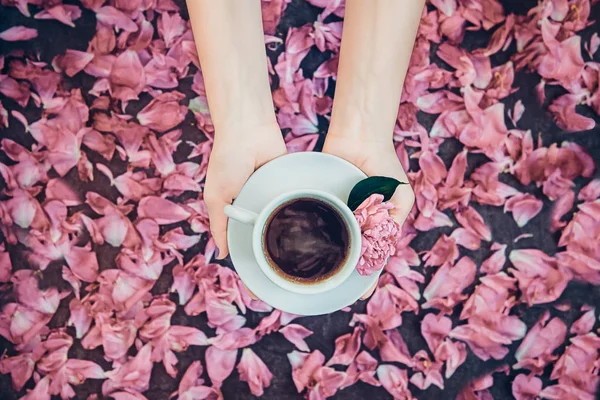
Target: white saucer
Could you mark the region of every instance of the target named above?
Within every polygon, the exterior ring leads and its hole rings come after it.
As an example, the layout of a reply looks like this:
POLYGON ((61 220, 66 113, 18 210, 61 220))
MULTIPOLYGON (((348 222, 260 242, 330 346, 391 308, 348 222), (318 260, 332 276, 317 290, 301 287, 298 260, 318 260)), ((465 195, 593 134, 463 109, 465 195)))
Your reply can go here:
MULTIPOLYGON (((286 155, 269 162, 257 170, 249 179, 234 202, 235 205, 258 213, 270 200, 285 192, 298 189, 319 189, 330 193, 338 197, 345 203, 351 190, 356 183, 366 177, 362 171, 347 161, 331 155, 318 152, 300 152, 286 155)), ((354 303, 373 285, 379 277, 379 273, 366 277, 361 276, 355 271, 344 283, 330 291, 311 295, 293 293, 282 289, 264 275, 254 257, 252 246, 252 226, 229 219, 228 240, 231 257, 235 269, 246 286, 257 296, 272 307, 291 313, 301 315, 318 315, 332 313, 354 303)))

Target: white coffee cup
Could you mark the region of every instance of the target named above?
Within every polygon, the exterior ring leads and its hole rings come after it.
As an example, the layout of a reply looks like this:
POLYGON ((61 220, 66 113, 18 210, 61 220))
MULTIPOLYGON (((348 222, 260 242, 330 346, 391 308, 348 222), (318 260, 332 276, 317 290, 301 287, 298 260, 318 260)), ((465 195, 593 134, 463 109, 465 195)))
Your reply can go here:
POLYGON ((270 201, 258 214, 254 212, 232 205, 227 205, 224 209, 226 216, 242 223, 253 225, 252 240, 253 252, 258 264, 265 275, 273 282, 282 288, 289 291, 302 294, 314 294, 328 291, 338 286, 352 274, 360 258, 362 239, 360 227, 353 213, 346 204, 337 197, 329 193, 319 190, 311 190, 307 189, 287 192, 270 201), (348 230, 349 240, 346 259, 343 265, 331 276, 319 281, 308 283, 295 282, 287 279, 276 272, 269 262, 263 246, 265 228, 272 214, 282 205, 296 199, 307 199, 305 198, 318 200, 327 204, 339 214, 348 230))

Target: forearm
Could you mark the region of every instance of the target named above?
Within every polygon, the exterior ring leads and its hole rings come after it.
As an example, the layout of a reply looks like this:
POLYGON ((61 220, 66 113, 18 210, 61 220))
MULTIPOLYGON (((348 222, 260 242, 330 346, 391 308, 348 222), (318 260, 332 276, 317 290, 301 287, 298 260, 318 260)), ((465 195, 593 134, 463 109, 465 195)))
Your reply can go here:
POLYGON ((329 134, 355 136, 367 135, 370 139, 391 141, 398 110, 403 84, 409 64, 415 38, 424 4, 424 0, 347 0, 337 81, 329 134))
POLYGON ((260 0, 188 0, 187 3, 193 32, 202 70, 212 120, 218 136, 223 132, 235 132, 241 127, 257 127, 276 123, 274 109, 269 84, 261 14, 260 0))

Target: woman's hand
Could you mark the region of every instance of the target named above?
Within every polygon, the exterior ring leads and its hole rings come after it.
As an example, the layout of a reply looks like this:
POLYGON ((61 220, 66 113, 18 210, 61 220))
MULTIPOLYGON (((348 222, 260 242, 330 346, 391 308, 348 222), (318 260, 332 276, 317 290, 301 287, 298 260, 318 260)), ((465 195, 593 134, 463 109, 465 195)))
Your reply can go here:
MULTIPOLYGON (((337 156, 351 162, 369 176, 383 176, 392 177, 402 182, 408 183, 407 177, 398 158, 391 140, 387 141, 368 139, 354 135, 345 135, 329 131, 323 148, 323 152, 337 156)), ((408 185, 399 185, 390 201, 396 206, 390 212, 398 224, 402 225, 413 207, 415 196, 412 187, 408 185)), ((377 285, 376 281, 361 297, 361 300, 369 298, 373 293, 377 285)))
MULTIPOLYGON (((356 166, 369 176, 385 176, 394 178, 402 182, 408 183, 407 177, 398 158, 392 140, 386 141, 374 139, 368 139, 354 135, 347 135, 330 132, 327 136, 323 148, 323 152, 343 158, 356 166)), ((390 212, 398 224, 402 225, 413 207, 415 196, 410 184, 398 186, 394 195, 390 200, 395 206, 390 212)))
POLYGON ((227 227, 228 219, 224 212, 224 207, 232 203, 251 174, 258 168, 269 161, 286 153, 286 147, 279 126, 275 122, 261 126, 247 126, 241 125, 217 132, 209 161, 205 187, 204 198, 208 209, 211 233, 219 252, 217 258, 222 259, 228 255, 227 234, 227 227))

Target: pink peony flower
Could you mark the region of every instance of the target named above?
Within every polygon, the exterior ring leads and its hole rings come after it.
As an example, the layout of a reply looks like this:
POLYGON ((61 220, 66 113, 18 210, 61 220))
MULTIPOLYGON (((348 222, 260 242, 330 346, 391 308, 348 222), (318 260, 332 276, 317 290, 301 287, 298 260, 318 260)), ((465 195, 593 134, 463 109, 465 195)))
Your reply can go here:
POLYGON ((382 270, 390 256, 394 255, 396 244, 399 239, 400 227, 390 215, 389 210, 394 207, 392 203, 387 202, 383 202, 384 196, 380 194, 373 194, 359 205, 354 214, 361 228, 362 236, 362 245, 361 256, 357 268, 359 275, 368 276, 377 271, 382 270))

